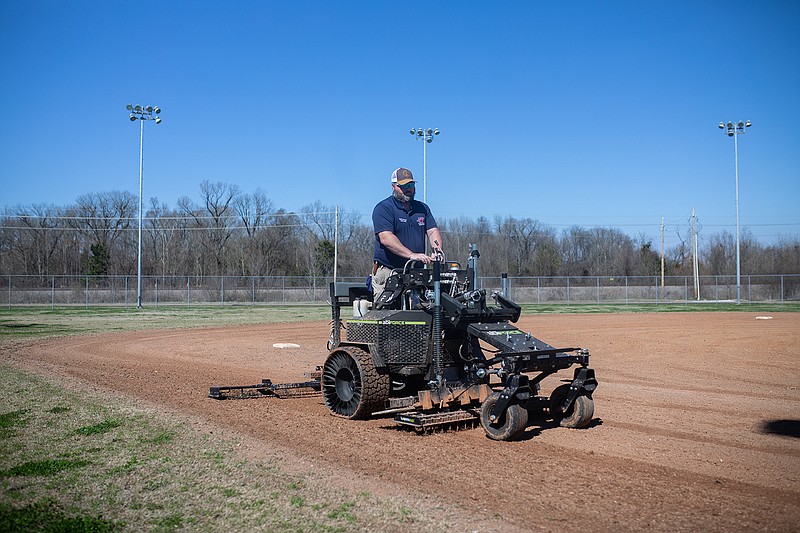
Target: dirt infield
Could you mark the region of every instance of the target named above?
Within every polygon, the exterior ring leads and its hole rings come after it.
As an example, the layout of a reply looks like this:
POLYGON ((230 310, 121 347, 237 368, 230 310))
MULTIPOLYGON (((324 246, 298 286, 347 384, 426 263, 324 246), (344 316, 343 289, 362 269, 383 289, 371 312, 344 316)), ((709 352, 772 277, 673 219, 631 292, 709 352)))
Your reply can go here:
MULTIPOLYGON (((368 485, 375 491, 405 492, 463 508, 476 517, 500 518, 509 530, 589 529, 594 530, 754 530, 797 531, 800 524, 800 313, 776 313, 764 320, 751 313, 667 313, 638 315, 551 315, 523 317, 518 326, 553 345, 589 347, 600 385, 595 394, 595 418, 588 430, 531 425, 520 442, 494 442, 477 429, 421 436, 396 428, 389 418, 351 422, 330 416, 320 399, 221 401, 207 399, 209 385, 250 384, 267 377, 276 382, 302 380, 303 373, 324 362, 328 325, 322 322, 249 326, 212 329, 133 332, 55 340, 1 353, 4 361, 41 374, 69 376, 86 385, 114 391, 187 418, 205 430, 239 436, 247 453, 254 457, 289 456, 297 468, 320 468, 337 476, 338 482, 368 485), (275 349, 273 343, 298 343, 301 348, 275 349)), ((559 384, 555 378, 543 385, 544 392, 559 384)))

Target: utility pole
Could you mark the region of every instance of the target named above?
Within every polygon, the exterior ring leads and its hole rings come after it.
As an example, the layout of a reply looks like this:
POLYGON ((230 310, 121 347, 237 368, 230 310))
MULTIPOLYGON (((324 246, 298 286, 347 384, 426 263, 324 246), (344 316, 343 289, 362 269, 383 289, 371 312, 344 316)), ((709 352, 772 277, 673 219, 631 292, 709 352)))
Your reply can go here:
POLYGON ((664 234, 665 228, 665 220, 662 215, 661 228, 661 286, 663 290, 665 286, 665 238, 664 234))
POLYGON ((700 299, 699 271, 698 250, 698 239, 695 224, 695 209, 692 207, 691 226, 693 245, 693 262, 694 280, 695 298, 698 302, 700 299))
POLYGON ((335 217, 334 240, 334 256, 333 277, 333 281, 335 284, 337 280, 338 268, 338 250, 339 216, 339 209, 338 204, 335 208, 335 217))

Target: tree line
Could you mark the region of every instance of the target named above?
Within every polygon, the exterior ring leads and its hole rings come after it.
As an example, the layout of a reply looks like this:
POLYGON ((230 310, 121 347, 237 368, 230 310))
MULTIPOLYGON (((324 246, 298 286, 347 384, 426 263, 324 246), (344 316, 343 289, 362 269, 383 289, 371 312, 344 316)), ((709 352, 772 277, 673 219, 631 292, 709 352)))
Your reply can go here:
MULTIPOLYGON (((374 243, 371 221, 363 222, 359 213, 342 211, 316 201, 293 213, 275 206, 262 189, 248 193, 229 183, 205 181, 200 184, 199 202, 182 196, 174 209, 153 199, 147 207, 142 226, 142 267, 144 275, 171 276, 237 275, 330 277, 334 272, 334 248, 338 247, 338 276, 364 276, 370 269, 374 243)), ((73 204, 63 207, 42 204, 6 209, 0 230, 0 273, 7 275, 129 275, 137 272, 138 242, 138 197, 128 192, 112 191, 82 195, 73 204)), ((661 247, 643 234, 634 238, 615 228, 575 226, 558 232, 534 219, 509 217, 438 219, 449 260, 464 261, 471 242, 479 245, 481 272, 489 276, 506 272, 511 276, 652 276, 661 274, 661 247)), ((742 274, 800 274, 800 238, 786 238, 774 245, 763 245, 745 231, 740 238, 742 274)), ((726 230, 702 239, 698 257, 700 275, 731 275, 735 273, 735 237, 726 230)), ((691 235, 685 234, 665 254, 665 275, 693 275, 691 235)))

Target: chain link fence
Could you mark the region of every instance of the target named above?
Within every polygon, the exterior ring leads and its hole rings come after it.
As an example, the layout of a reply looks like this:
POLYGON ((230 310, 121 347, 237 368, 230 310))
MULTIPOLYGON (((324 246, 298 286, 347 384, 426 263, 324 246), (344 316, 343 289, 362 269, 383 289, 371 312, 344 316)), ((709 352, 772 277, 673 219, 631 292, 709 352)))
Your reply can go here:
MULTIPOLYGON (((695 301, 727 303, 736 300, 737 289, 735 276, 700 276, 700 297, 695 294, 694 279, 690 276, 665 277, 663 287, 660 276, 589 276, 585 277, 508 277, 509 298, 520 304, 636 304, 689 303, 695 301)), ((142 276, 142 306, 242 305, 325 304, 329 301, 329 284, 332 278, 293 276, 142 276)), ((0 300, 5 299, 6 306, 137 306, 137 276, 48 276, 0 275, 0 300)), ((748 275, 741 277, 741 298, 743 302, 800 302, 800 275, 748 275)), ((479 285, 489 293, 502 290, 502 277, 479 277, 479 285)), ((338 278, 342 282, 365 283, 365 278, 338 278)))

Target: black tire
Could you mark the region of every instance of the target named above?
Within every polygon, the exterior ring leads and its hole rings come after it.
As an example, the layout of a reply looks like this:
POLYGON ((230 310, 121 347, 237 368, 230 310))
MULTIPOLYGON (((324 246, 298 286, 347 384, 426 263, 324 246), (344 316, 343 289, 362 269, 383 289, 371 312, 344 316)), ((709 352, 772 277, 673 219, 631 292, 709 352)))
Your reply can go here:
POLYGON ((556 388, 550 396, 550 412, 553 420, 558 422, 561 427, 579 429, 587 427, 590 423, 593 417, 594 411, 594 404, 592 398, 584 394, 579 395, 566 411, 562 411, 560 406, 568 395, 570 387, 568 383, 556 388))
POLYGON ((506 441, 515 439, 524 431, 527 426, 528 418, 528 413, 526 409, 517 404, 510 404, 498 420, 491 422, 489 417, 500 396, 500 392, 494 392, 484 400, 481 407, 480 420, 486 434, 491 440, 506 441))
POLYGON ((337 349, 330 353, 323 367, 322 376, 322 388, 325 404, 333 414, 351 419, 361 419, 369 417, 373 412, 383 409, 390 392, 389 376, 379 374, 369 353, 357 347, 346 347, 337 349))

